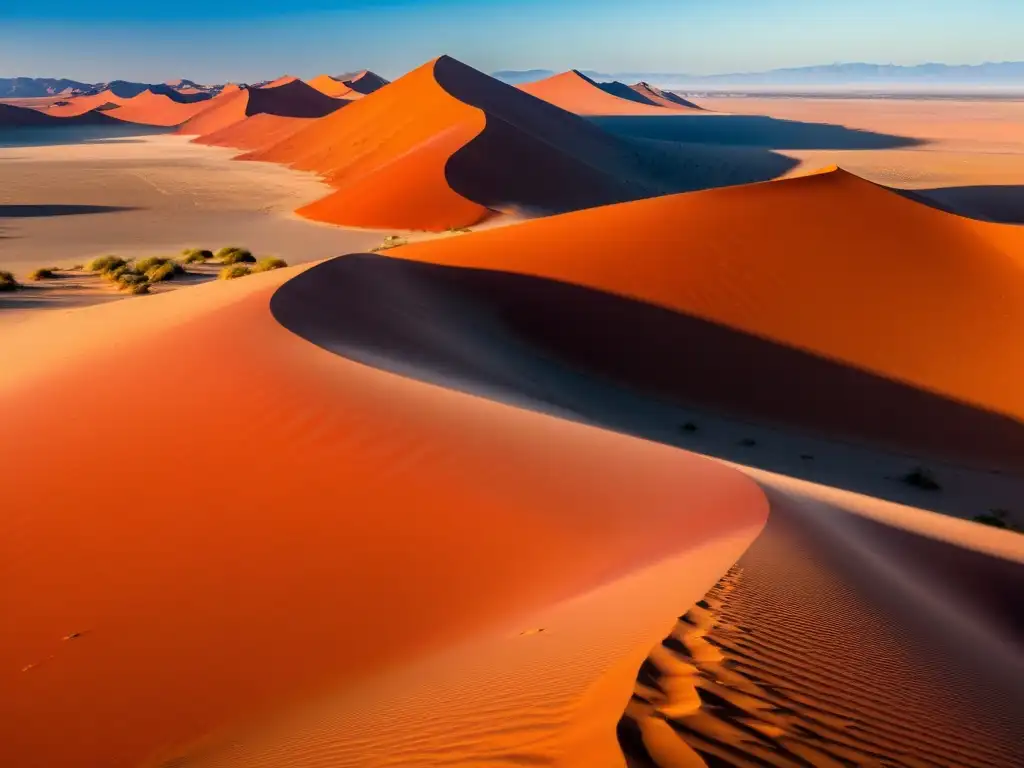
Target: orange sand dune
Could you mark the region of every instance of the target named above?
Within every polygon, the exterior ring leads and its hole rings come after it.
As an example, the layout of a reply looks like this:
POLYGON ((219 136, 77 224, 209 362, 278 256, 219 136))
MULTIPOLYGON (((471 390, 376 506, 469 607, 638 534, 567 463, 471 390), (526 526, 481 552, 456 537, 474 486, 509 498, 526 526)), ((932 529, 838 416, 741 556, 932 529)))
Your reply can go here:
POLYGON ((290 137, 311 123, 314 119, 308 118, 291 117, 262 113, 251 116, 213 132, 193 139, 196 143, 217 146, 231 147, 242 150, 255 151, 271 146, 290 137))
POLYGON ((270 85, 259 88, 238 88, 226 87, 223 92, 206 103, 204 108, 179 128, 181 133, 203 135, 215 132, 253 115, 266 114, 297 118, 311 118, 324 116, 340 108, 344 104, 321 93, 300 80, 293 79, 278 86, 270 85))
POLYGON ((157 126, 179 126, 208 107, 208 99, 189 101, 179 101, 167 95, 147 90, 132 98, 123 101, 121 105, 105 112, 111 117, 122 121, 157 126))
MULTIPOLYGON (((1024 320, 1024 228, 976 222, 937 211, 844 172, 835 170, 795 179, 658 198, 564 215, 449 242, 423 243, 394 251, 396 256, 458 266, 483 267, 545 277, 638 299, 684 314, 688 321, 660 320, 663 335, 675 327, 678 356, 647 370, 647 386, 659 394, 685 398, 752 417, 931 453, 963 462, 1024 468, 1024 392, 1015 384, 1024 373, 1024 354, 1016 335, 1024 320), (645 259, 623 258, 624 253, 645 253, 645 259), (869 413, 862 403, 877 399, 869 413)), ((597 359, 576 361, 614 377, 616 369, 597 359)), ((610 339, 592 345, 628 348, 636 343, 625 339, 616 345, 610 339)), ((557 334, 548 334, 544 343, 558 346, 557 334)))
POLYGON ((598 84, 575 69, 543 80, 519 85, 520 89, 570 112, 583 115, 642 115, 667 114, 667 108, 675 110, 686 109, 686 105, 657 103, 646 94, 640 93, 622 83, 598 84), (605 86, 614 91, 618 85, 618 92, 609 92, 605 86))
POLYGON ((390 82, 370 71, 366 70, 355 75, 336 77, 325 74, 316 77, 307 82, 310 86, 334 98, 358 99, 381 88, 390 82))
POLYGON ((247 159, 281 162, 298 169, 320 172, 339 192, 299 210, 300 214, 317 220, 362 227, 438 230, 475 224, 494 211, 536 213, 565 211, 663 193, 674 183, 662 169, 640 159, 637 148, 586 121, 472 69, 449 57, 441 57, 336 113, 318 121, 275 146, 247 155, 247 159))
POLYGON ((294 83, 300 79, 291 75, 284 75, 274 80, 258 86, 261 88, 273 88, 294 83))
POLYGON ((674 93, 663 90, 642 81, 641 82, 627 86, 647 100, 657 105, 672 108, 680 108, 698 110, 703 109, 695 104, 674 93))
POLYGON ((130 99, 119 96, 109 89, 96 94, 72 97, 65 103, 52 105, 46 110, 47 114, 59 117, 74 117, 110 105, 121 105, 130 99))
MULTIPOLYGON (((764 522, 766 503, 757 487, 731 470, 666 447, 544 416, 386 374, 318 348, 277 324, 267 305, 293 269, 35 319, 6 334, 4 376, 0 381, 5 420, 0 462, 18 483, 5 489, 2 610, 7 626, 0 640, 0 763, 29 768, 192 763, 185 746, 219 725, 317 689, 364 699, 363 682, 388 712, 404 700, 390 675, 405 665, 422 665, 410 680, 418 686, 439 670, 424 654, 466 639, 454 657, 463 677, 486 672, 497 679, 446 694, 496 733, 493 740, 453 745, 474 764, 488 764, 487 751, 506 749, 536 763, 570 751, 594 765, 615 763, 614 729, 637 664, 668 627, 667 619, 698 598, 745 548, 764 522), (199 381, 203 392, 139 423, 112 418, 109 408, 82 407, 122 393, 192 392, 199 381), (552 730, 532 724, 537 680, 549 680, 552 730), (515 724, 487 719, 496 705, 515 715, 515 724), (501 681, 512 662, 526 673, 501 681)), ((366 765, 366 730, 346 732, 348 756, 366 765)), ((336 286, 322 282, 315 302, 329 307, 336 286)), ((393 758, 383 738, 372 749, 393 758)))

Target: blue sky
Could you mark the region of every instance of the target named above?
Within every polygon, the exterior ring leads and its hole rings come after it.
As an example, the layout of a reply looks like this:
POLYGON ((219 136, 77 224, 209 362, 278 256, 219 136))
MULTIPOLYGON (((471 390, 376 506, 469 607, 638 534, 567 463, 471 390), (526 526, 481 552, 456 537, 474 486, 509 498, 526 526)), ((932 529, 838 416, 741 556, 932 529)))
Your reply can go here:
POLYGON ((287 73, 302 76, 370 68, 392 78, 443 52, 485 71, 534 68, 705 73, 732 72, 847 61, 911 64, 931 61, 966 63, 1024 59, 1024 0, 579 0, 221 0, 50 0, 8 3, 0 0, 0 76, 62 76, 85 80, 130 79, 158 81, 181 76, 203 81, 256 80, 287 73))

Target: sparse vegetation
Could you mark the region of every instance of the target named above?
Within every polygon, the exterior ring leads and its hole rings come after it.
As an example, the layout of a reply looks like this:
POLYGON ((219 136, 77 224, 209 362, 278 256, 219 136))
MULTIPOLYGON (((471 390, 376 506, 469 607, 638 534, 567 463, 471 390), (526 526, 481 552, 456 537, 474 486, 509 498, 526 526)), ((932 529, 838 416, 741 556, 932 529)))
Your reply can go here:
POLYGON ((150 293, 150 284, 147 282, 143 282, 128 286, 125 288, 131 295, 145 295, 150 293))
POLYGON ((260 272, 271 271, 277 269, 286 268, 288 265, 285 260, 275 257, 266 257, 259 260, 253 270, 253 272, 260 272))
POLYGON ((470 233, 473 231, 468 227, 448 227, 445 231, 451 234, 461 234, 470 233))
POLYGON ((202 263, 214 257, 212 250, 193 248, 183 250, 181 262, 185 264, 202 263))
POLYGON ((252 269, 244 264, 232 264, 221 269, 218 275, 218 279, 225 280, 230 280, 246 276, 252 273, 252 269))
POLYGON ((225 265, 231 265, 239 263, 255 263, 256 259, 248 249, 233 246, 219 249, 215 255, 215 258, 225 265))
POLYGON ((33 281, 39 281, 53 279, 57 277, 56 273, 57 269, 56 267, 50 267, 46 268, 38 268, 32 271, 29 275, 29 279, 33 281))
POLYGON ((753 447, 757 445, 757 440, 750 438, 745 438, 741 440, 739 444, 744 447, 753 447))
POLYGON ((386 237, 381 245, 371 249, 371 252, 378 252, 406 245, 409 243, 407 238, 395 235, 391 235, 386 237))
POLYGON ((145 275, 150 283, 156 283, 174 279, 177 276, 185 274, 184 268, 175 261, 167 259, 162 263, 151 266, 145 270, 145 275))
POLYGON ((113 282, 115 282, 119 290, 134 290, 137 286, 144 285, 148 285, 149 281, 145 276, 136 272, 127 270, 123 270, 117 277, 113 278, 113 282))
POLYGON ((138 260, 132 263, 132 267, 137 271, 144 274, 153 269, 166 263, 171 260, 166 257, 153 256, 138 260))
POLYGON ((1011 522, 1009 518, 1009 510, 996 508, 991 510, 987 513, 975 516, 973 520, 978 523, 1019 533, 1024 533, 1024 529, 1011 522))
POLYGON ((11 272, 0 270, 0 292, 12 291, 17 289, 21 286, 16 280, 14 276, 11 272))
POLYGON ((680 426, 681 431, 686 432, 693 433, 698 431, 697 425, 692 422, 688 422, 680 426))
POLYGON ((801 454, 800 458, 805 461, 809 461, 814 460, 815 457, 811 454, 801 454))
POLYGON ((935 491, 941 490, 941 486, 937 481, 932 473, 928 469, 921 467, 917 467, 903 476, 902 481, 909 485, 922 490, 935 491))
POLYGON ((111 255, 91 259, 85 266, 86 270, 94 272, 108 272, 115 269, 126 266, 127 262, 119 257, 111 255))

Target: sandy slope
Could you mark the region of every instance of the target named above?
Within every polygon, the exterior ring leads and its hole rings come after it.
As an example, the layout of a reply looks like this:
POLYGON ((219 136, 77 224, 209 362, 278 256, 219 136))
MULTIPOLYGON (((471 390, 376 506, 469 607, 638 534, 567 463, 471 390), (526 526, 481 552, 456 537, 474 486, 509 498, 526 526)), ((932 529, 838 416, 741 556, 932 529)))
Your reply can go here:
POLYGON ((180 133, 202 136, 218 131, 254 115, 263 114, 297 118, 307 118, 322 117, 344 106, 344 102, 333 99, 299 80, 286 77, 260 88, 227 89, 206 103, 206 107, 181 126, 180 133))
POLYGON ((583 115, 665 115, 675 111, 695 111, 694 106, 665 99, 652 98, 650 93, 619 83, 599 84, 576 70, 572 70, 552 77, 518 86, 522 90, 568 111, 583 115))
POLYGON ((125 100, 117 107, 104 112, 111 117, 128 122, 167 127, 180 125, 208 107, 208 99, 189 101, 176 100, 168 95, 147 90, 132 98, 125 100))
POLYGON ((291 117, 265 113, 250 116, 216 131, 194 138, 195 143, 233 148, 248 151, 257 151, 271 146, 289 138, 310 124, 314 118, 291 117))
POLYGON ((298 211, 302 216, 333 223, 436 231, 475 224, 495 212, 533 215, 567 211, 736 180, 731 167, 763 179, 781 173, 770 152, 758 152, 724 159, 721 153, 636 142, 609 134, 592 123, 487 76, 448 57, 441 57, 362 99, 314 123, 281 142, 244 158, 283 163, 299 169, 317 171, 339 191, 298 211))
MULTIPOLYGON (((0 390, 7 414, 0 460, 20 481, 5 505, 3 612, 14 628, 0 639, 0 673, 5 691, 0 741, 6 762, 21 766, 133 765, 155 752, 164 759, 217 724, 318 689, 341 697, 361 682, 376 691, 363 713, 348 708, 330 717, 386 716, 395 724, 394 671, 411 664, 406 682, 423 695, 428 651, 481 632, 480 657, 462 654, 447 681, 469 685, 449 692, 482 728, 507 732, 468 743, 452 729, 464 716, 421 732, 456 753, 421 751, 425 759, 462 755, 562 755, 581 750, 598 764, 615 765, 614 723, 626 701, 631 671, 672 615, 704 591, 758 531, 766 509, 760 491, 735 473, 673 450, 395 377, 320 350, 277 324, 267 308, 272 293, 292 273, 274 273, 34 320, 4 336, 6 367, 0 390), (189 393, 200 380, 203 394, 137 429, 90 404, 109 399, 110 391, 189 393), (549 681, 555 727, 538 742, 534 728, 539 680, 549 681), (533 675, 506 685, 495 662, 504 659, 533 675), (667 573, 689 580, 690 589, 658 593, 667 573), (583 628, 590 643, 585 665, 576 663, 583 628), (129 466, 107 471, 112 457, 133 457, 129 466), (631 607, 616 617, 606 608, 625 599, 631 607)), ((363 750, 358 741, 368 733, 356 724, 339 748, 358 758, 392 751, 385 740, 363 750)), ((331 303, 331 286, 324 283, 321 301, 331 303)), ((419 705, 406 702, 405 723, 419 705)))
MULTIPOLYGON (((1024 400, 1008 372, 1023 367, 1014 330, 1024 318, 1024 267, 1018 255, 1024 233, 1020 228, 975 222, 933 210, 839 170, 785 181, 665 197, 555 217, 473 238, 395 251, 398 256, 454 265, 499 269, 560 280, 647 301, 685 315, 686 322, 664 319, 674 344, 707 345, 710 357, 681 358, 646 371, 650 392, 676 397, 682 387, 691 400, 749 417, 863 439, 892 448, 926 444, 936 457, 1020 469, 1024 464, 1024 400), (796 374, 816 380, 820 390, 813 399, 789 384, 796 374), (871 415, 855 405, 869 392, 888 409, 871 415), (621 258, 644 247, 644 260, 621 258), (696 365, 707 375, 686 375, 696 365), (965 443, 969 434, 986 438, 965 443)), ((629 360, 581 359, 612 378, 629 360)), ((618 347, 629 349, 628 335, 641 331, 632 325, 618 347)), ((545 343, 562 344, 553 333, 545 343)))
POLYGON ((375 73, 367 70, 350 75, 335 77, 325 74, 320 75, 308 81, 310 86, 331 97, 352 100, 358 99, 381 88, 389 82, 375 73))
POLYGON ((114 121, 104 114, 88 112, 83 114, 73 114, 63 118, 30 108, 0 103, 0 129, 6 128, 75 126, 88 125, 109 125, 114 121))

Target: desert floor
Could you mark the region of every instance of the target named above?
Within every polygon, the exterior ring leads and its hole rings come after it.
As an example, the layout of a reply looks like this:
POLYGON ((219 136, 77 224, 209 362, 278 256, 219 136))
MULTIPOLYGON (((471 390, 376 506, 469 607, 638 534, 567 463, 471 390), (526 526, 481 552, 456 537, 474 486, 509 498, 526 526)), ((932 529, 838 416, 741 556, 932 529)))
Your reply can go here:
POLYGON ((383 236, 380 232, 350 230, 307 222, 291 213, 298 207, 331 191, 312 174, 295 172, 275 164, 232 162, 233 150, 195 145, 188 138, 128 126, 119 136, 109 138, 106 129, 19 130, 0 132, 0 268, 18 273, 40 266, 69 266, 82 263, 92 256, 112 253, 126 257, 177 253, 185 247, 217 248, 226 245, 246 246, 259 255, 277 255, 293 263, 315 260, 379 245, 383 236))
POLYGON ((871 99, 711 97, 698 100, 703 108, 736 115, 768 116, 781 120, 840 125, 851 129, 911 138, 919 142, 916 146, 883 148, 813 148, 814 141, 796 141, 773 149, 801 162, 788 173, 792 175, 825 165, 836 164, 858 175, 889 186, 926 192, 934 199, 963 214, 1013 223, 1024 223, 1024 101, 990 100, 898 99, 871 99))

